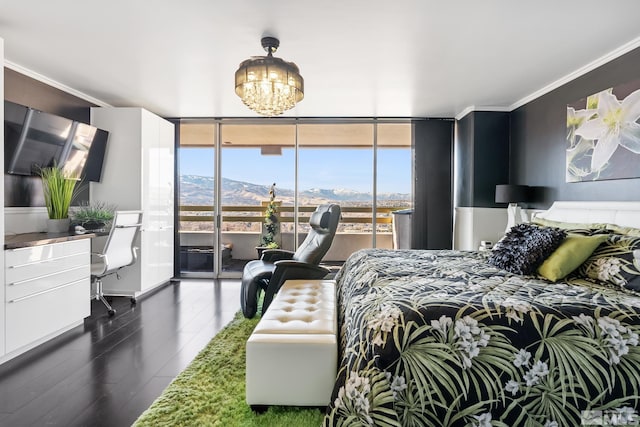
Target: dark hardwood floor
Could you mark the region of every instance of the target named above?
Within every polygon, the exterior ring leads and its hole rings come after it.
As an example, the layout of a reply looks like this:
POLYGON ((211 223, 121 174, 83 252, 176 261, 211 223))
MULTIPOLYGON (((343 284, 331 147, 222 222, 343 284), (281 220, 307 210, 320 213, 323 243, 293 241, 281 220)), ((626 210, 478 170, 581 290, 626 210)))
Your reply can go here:
MULTIPOLYGON (((96 301, 92 301, 92 315, 80 326, 0 366, 0 426, 129 426, 188 364, 222 327, 228 323, 239 309, 240 280, 183 280, 166 286, 131 306, 128 298, 114 298, 115 317, 109 318, 104 307, 96 301)), ((34 316, 47 316, 47 313, 34 313, 34 316)), ((65 310, 63 305, 50 310, 65 310)))

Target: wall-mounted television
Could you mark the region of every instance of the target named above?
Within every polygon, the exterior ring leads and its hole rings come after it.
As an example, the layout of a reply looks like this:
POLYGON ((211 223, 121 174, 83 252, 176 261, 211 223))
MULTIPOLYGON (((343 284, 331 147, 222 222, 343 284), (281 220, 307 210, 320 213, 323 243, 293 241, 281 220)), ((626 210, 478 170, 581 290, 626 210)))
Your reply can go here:
POLYGON ((5 173, 20 175, 37 175, 40 168, 58 165, 69 173, 89 181, 100 181, 104 156, 108 137, 108 132, 89 125, 13 103, 5 100, 5 173))

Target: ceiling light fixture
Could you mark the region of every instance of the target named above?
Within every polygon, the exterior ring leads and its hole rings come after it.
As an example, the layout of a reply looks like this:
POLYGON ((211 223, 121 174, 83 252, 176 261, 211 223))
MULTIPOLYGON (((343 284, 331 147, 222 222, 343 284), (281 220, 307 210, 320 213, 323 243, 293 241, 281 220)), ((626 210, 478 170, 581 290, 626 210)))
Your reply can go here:
POLYGON ((279 46, 279 40, 272 37, 265 37, 260 40, 268 56, 253 57, 242 62, 235 74, 235 92, 250 109, 264 116, 276 116, 294 107, 296 103, 302 100, 304 96, 304 81, 296 64, 274 57, 273 54, 279 46))

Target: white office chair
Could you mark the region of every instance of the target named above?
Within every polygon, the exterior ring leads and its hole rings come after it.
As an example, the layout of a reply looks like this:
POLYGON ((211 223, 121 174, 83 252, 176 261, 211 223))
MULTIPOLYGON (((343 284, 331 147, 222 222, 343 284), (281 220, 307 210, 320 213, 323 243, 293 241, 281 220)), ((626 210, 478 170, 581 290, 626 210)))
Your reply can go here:
POLYGON ((111 228, 102 253, 92 253, 91 270, 91 281, 96 284, 96 289, 95 300, 101 300, 108 310, 109 316, 113 316, 116 312, 103 295, 102 277, 116 273, 122 268, 134 264, 137 259, 137 247, 134 246, 135 239, 142 225, 142 211, 116 211, 111 228))

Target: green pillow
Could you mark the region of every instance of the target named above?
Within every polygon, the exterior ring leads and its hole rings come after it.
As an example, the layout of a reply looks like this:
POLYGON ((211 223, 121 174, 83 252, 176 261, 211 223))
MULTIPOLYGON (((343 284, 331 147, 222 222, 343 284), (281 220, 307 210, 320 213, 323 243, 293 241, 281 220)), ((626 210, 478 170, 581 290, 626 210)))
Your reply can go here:
POLYGON ((569 233, 567 237, 563 242, 543 263, 538 269, 538 274, 551 281, 555 282, 563 278, 576 269, 585 261, 586 261, 600 244, 607 240, 608 235, 602 235, 586 236, 569 233))

